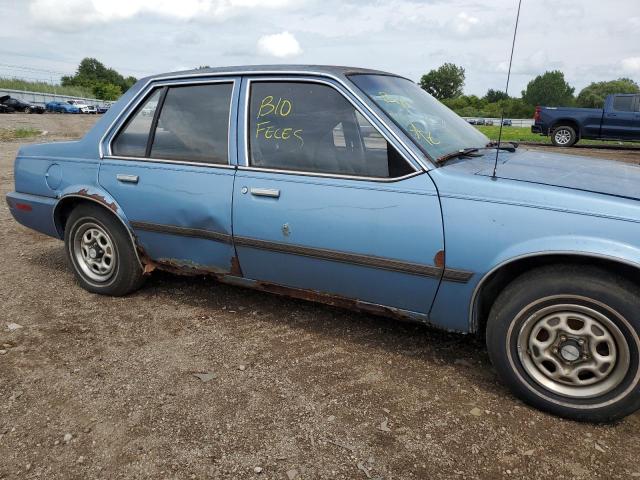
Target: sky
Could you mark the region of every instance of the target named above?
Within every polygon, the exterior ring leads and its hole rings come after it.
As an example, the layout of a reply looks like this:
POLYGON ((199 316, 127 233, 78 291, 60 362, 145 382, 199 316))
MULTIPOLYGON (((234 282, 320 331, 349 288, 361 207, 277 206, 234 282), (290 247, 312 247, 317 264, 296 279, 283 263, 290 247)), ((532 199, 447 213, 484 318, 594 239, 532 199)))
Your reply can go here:
MULTIPOLYGON (((489 88, 504 89, 517 6, 517 0, 220 0, 0 0, 3 21, 0 31, 0 76, 18 77, 56 81, 60 75, 72 73, 83 57, 94 57, 123 74, 138 77, 170 71, 189 69, 202 65, 219 66, 284 63, 293 64, 333 64, 372 68, 393 72, 418 81, 421 75, 445 62, 452 62, 466 69, 465 93, 483 95, 489 88)), ((591 82, 628 76, 640 83, 640 0, 523 0, 509 93, 517 97, 531 79, 547 70, 560 69, 577 92, 591 82)))

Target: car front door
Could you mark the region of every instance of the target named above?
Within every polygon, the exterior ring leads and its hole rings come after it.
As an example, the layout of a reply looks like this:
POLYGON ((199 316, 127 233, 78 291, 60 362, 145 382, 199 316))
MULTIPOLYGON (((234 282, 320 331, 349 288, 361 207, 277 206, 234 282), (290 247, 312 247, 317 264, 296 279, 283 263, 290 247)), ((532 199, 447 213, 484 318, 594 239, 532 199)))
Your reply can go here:
POLYGON ((236 159, 235 141, 229 142, 230 134, 235 140, 235 100, 239 80, 231 78, 192 83, 184 82, 157 85, 147 88, 140 102, 130 110, 130 115, 103 144, 105 154, 100 167, 99 182, 114 198, 123 210, 145 255, 166 267, 197 272, 229 273, 235 264, 231 225, 231 202, 236 159))
POLYGON ((336 83, 311 78, 291 80, 261 77, 243 80, 241 103, 247 105, 239 145, 242 159, 235 180, 233 217, 235 246, 244 276, 262 288, 274 291, 294 292, 305 298, 323 297, 370 307, 381 305, 426 318, 442 275, 443 231, 437 192, 429 176, 405 158, 389 140, 389 136, 356 108, 353 98, 336 83))

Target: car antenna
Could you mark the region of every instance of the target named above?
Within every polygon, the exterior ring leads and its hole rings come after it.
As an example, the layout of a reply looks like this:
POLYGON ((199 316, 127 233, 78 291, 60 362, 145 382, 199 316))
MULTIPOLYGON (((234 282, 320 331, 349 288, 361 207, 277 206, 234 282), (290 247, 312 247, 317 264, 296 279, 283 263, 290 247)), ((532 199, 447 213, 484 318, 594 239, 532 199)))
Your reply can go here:
MULTIPOLYGON (((513 36, 512 44, 507 77, 506 85, 504 93, 508 96, 508 92, 511 69, 516 38, 519 19, 521 7, 522 0, 519 0, 513 36)), ((496 152, 494 164, 493 173, 491 179, 496 180, 497 179, 496 174, 498 162, 498 157, 499 153, 504 120, 504 103, 501 111, 501 115, 499 131, 498 140, 496 147, 496 152)))

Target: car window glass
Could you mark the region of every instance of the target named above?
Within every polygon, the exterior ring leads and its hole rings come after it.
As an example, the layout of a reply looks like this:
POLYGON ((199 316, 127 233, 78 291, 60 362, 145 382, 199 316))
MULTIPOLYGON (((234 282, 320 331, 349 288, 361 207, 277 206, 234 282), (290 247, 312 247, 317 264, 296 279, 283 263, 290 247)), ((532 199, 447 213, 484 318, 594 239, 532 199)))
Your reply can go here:
POLYGON ((228 164, 228 135, 230 106, 233 83, 217 83, 212 84, 178 87, 170 87, 163 103, 154 136, 150 157, 208 163, 228 164))
POLYGON ((310 82, 254 82, 251 87, 249 129, 250 165, 257 167, 306 172, 384 178, 394 178, 410 173, 414 170, 378 132, 339 92, 328 86, 310 82))
POLYGON ((156 89, 145 102, 142 103, 127 123, 124 129, 118 135, 112 145, 113 154, 119 156, 144 157, 146 152, 146 148, 148 137, 156 108, 161 94, 161 89, 156 89))
POLYGON ((614 96, 613 109, 617 111, 628 112, 634 111, 632 106, 634 98, 633 96, 619 96, 615 97, 614 96))

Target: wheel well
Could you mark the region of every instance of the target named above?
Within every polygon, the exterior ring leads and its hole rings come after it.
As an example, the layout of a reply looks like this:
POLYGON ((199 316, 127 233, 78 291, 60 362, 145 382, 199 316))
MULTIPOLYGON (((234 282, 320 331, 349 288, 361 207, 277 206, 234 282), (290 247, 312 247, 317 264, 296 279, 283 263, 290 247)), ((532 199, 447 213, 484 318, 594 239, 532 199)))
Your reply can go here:
POLYGON ((549 130, 549 133, 553 132, 554 129, 560 126, 569 126, 573 128, 575 132, 578 140, 581 136, 580 127, 576 121, 572 119, 561 119, 556 121, 555 121, 549 130))
POLYGON ((116 217, 121 221, 121 219, 109 208, 98 201, 76 196, 72 196, 61 199, 56 208, 54 214, 54 220, 56 228, 61 238, 64 237, 64 233, 69 216, 74 209, 80 205, 93 205, 103 209, 116 217))
POLYGON ((561 254, 552 254, 521 258, 501 267, 484 280, 474 299, 473 314, 472 322, 477 333, 484 336, 487 321, 491 307, 502 290, 513 280, 526 272, 538 267, 554 264, 589 265, 596 266, 622 277, 633 283, 638 284, 640 268, 611 259, 583 255, 561 254))

